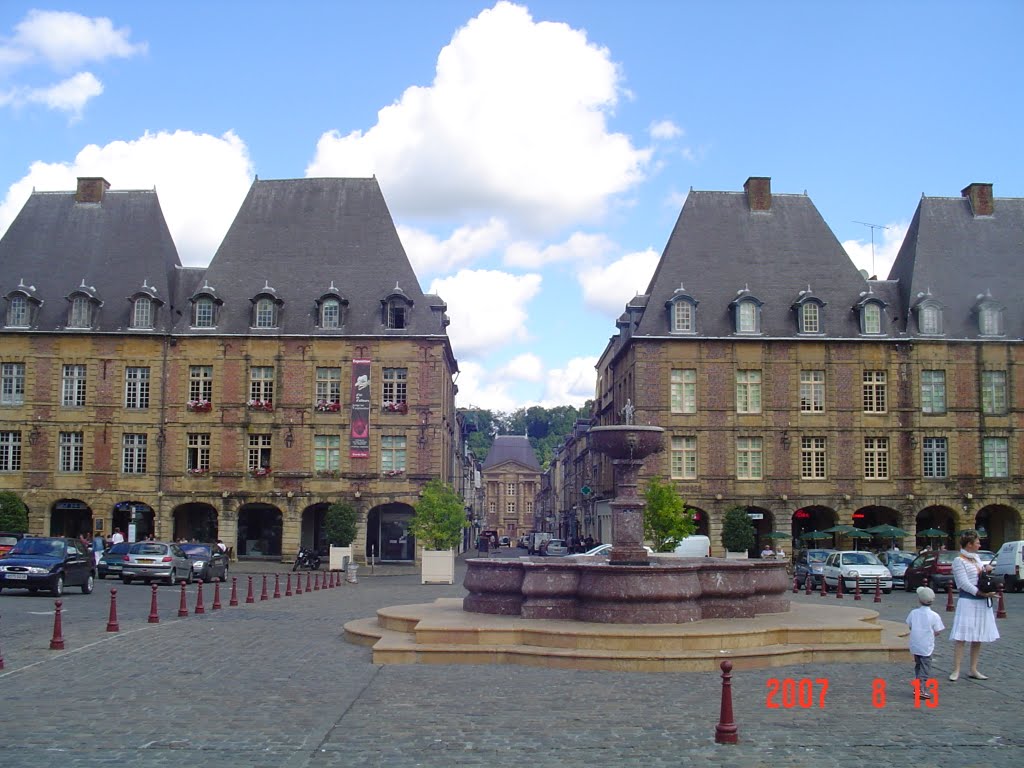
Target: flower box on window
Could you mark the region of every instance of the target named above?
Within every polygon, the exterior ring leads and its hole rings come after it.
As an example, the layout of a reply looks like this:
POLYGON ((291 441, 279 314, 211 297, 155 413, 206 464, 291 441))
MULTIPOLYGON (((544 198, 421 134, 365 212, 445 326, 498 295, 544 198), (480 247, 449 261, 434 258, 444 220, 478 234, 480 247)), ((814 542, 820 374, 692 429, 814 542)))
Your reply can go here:
POLYGON ((396 469, 394 470, 386 470, 382 472, 382 475, 386 477, 393 477, 403 475, 405 471, 404 469, 396 469))
POLYGON ((271 411, 273 410, 273 404, 271 400, 266 400, 254 399, 247 402, 247 404, 250 410, 271 411))
POLYGON ((340 472, 337 470, 317 470, 315 474, 317 478, 333 478, 335 479, 340 477, 340 472))
POLYGON ((404 401, 397 402, 387 401, 382 402, 382 411, 387 412, 401 413, 404 414, 408 412, 408 404, 404 401))
POLYGON ((187 473, 190 475, 195 476, 204 475, 208 474, 209 470, 205 468, 188 468, 187 473))
POLYGON ((265 477, 271 474, 271 467, 258 467, 250 470, 250 475, 254 477, 265 477))
POLYGON ((318 400, 315 406, 315 410, 319 412, 339 412, 341 407, 340 402, 335 402, 322 400, 318 400))
POLYGON ((187 410, 195 412, 210 412, 212 409, 212 402, 208 400, 189 400, 187 403, 187 410))

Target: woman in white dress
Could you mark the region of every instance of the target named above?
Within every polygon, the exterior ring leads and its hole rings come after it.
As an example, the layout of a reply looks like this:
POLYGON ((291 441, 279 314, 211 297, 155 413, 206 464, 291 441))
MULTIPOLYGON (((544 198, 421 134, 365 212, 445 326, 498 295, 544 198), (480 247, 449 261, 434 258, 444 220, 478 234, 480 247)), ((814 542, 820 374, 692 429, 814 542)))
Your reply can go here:
POLYGON ((949 679, 955 682, 959 677, 962 658, 965 643, 970 643, 970 678, 984 680, 988 677, 978 671, 978 663, 982 643, 995 641, 999 638, 990 598, 995 597, 994 593, 979 592, 977 586, 979 573, 983 570, 991 570, 990 566, 983 565, 976 552, 980 549, 980 538, 976 530, 966 530, 961 535, 961 552, 954 560, 951 570, 959 592, 950 638, 954 643, 954 664, 949 679))

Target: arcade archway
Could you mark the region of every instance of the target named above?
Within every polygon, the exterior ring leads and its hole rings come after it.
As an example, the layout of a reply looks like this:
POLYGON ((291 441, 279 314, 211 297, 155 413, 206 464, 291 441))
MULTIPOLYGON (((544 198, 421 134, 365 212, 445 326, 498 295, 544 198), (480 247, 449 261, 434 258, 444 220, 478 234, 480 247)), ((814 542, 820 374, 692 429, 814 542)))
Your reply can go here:
POLYGON ((215 507, 209 504, 200 502, 193 502, 178 506, 173 513, 173 537, 175 541, 183 539, 190 541, 194 540, 205 543, 214 543, 220 537, 218 515, 215 507))
POLYGON ((415 538, 407 531, 415 510, 411 506, 401 503, 390 503, 370 509, 367 520, 366 557, 374 557, 383 561, 411 561, 415 559, 415 538))
POLYGON ((709 536, 709 517, 706 511, 695 507, 688 507, 688 510, 692 512, 695 525, 694 535, 700 535, 709 536))
POLYGON ((152 507, 140 501, 123 501, 115 504, 112 513, 112 523, 111 534, 115 528, 120 529, 126 540, 133 541, 143 540, 155 534, 155 513, 152 507))
POLYGON ((283 520, 281 511, 276 506, 260 503, 243 505, 238 511, 238 521, 236 551, 239 558, 259 559, 264 558, 280 558, 282 553, 282 542, 283 520))
POLYGON ((958 519, 956 513, 951 508, 939 505, 934 505, 925 508, 916 514, 917 545, 919 549, 925 546, 944 547, 948 549, 959 549, 956 534, 958 527, 958 519), (927 531, 941 531, 943 535, 921 535, 927 531))
POLYGON ((754 546, 748 552, 749 557, 758 557, 765 544, 769 544, 774 551, 775 541, 767 536, 774 531, 774 516, 772 512, 762 507, 749 506, 745 508, 755 531, 755 537, 754 546))
POLYGON ((1007 541, 1021 540, 1021 517, 1018 511, 1012 507, 1004 505, 992 504, 981 508, 978 512, 975 519, 975 526, 981 534, 983 530, 982 543, 984 549, 996 551, 1007 541))
POLYGON ((300 546, 310 548, 322 555, 326 555, 329 551, 325 529, 325 517, 329 504, 325 502, 310 505, 301 514, 300 540, 300 546))
POLYGON ((91 539, 93 534, 93 513, 88 504, 78 499, 61 499, 54 503, 50 512, 49 536, 77 537, 84 534, 91 539))

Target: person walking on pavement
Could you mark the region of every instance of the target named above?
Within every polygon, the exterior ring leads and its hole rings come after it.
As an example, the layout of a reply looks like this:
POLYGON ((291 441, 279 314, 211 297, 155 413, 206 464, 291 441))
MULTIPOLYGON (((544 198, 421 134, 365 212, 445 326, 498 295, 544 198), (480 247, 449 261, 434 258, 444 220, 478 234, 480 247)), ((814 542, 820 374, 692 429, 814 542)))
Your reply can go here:
POLYGON ((900 634, 901 638, 910 635, 909 649, 915 659, 915 677, 921 682, 920 697, 924 699, 930 699, 932 695, 924 690, 924 682, 931 677, 931 662, 935 644, 935 639, 944 628, 941 618, 931 607, 935 597, 934 591, 923 585, 916 590, 920 606, 909 613, 906 620, 909 630, 900 634))
POLYGON ((111 537, 111 546, 124 542, 124 537, 119 528, 115 527, 113 533, 111 537))
POLYGON ((984 570, 991 570, 991 566, 983 565, 977 553, 980 548, 980 537, 976 530, 971 529, 961 533, 961 551, 952 564, 952 573, 959 592, 959 598, 956 605, 950 638, 954 643, 954 659, 953 670, 949 676, 950 681, 958 681, 965 642, 970 644, 970 670, 968 676, 973 679, 984 680, 989 678, 977 669, 982 643, 993 642, 999 638, 991 603, 992 593, 979 591, 977 586, 979 574, 984 570))

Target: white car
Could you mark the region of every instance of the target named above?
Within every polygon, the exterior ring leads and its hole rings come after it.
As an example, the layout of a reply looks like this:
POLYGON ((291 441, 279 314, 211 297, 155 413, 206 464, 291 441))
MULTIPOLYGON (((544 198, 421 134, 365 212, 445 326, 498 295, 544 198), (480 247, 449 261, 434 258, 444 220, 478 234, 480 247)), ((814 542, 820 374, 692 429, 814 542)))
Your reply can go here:
MULTIPOLYGON (((579 554, 578 556, 608 556, 613 545, 608 543, 598 545, 587 551, 579 554)), ((656 554, 653 549, 645 545, 645 549, 650 556, 656 554)))
POLYGON ((877 583, 885 594, 892 592, 893 578, 891 573, 873 553, 862 551, 837 551, 829 554, 822 568, 822 574, 827 590, 833 590, 838 587, 839 579, 843 579, 843 590, 848 593, 853 592, 859 579, 861 592, 874 591, 877 583))

